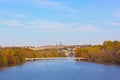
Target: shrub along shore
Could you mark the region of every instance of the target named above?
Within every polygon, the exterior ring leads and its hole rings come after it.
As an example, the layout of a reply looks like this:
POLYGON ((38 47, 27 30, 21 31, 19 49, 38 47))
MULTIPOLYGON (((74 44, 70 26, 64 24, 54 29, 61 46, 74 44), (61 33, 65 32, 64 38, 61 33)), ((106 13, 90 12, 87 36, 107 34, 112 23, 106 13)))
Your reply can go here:
POLYGON ((75 55, 75 57, 82 57, 87 58, 87 61, 99 63, 108 64, 120 64, 120 41, 103 41, 105 42, 101 45, 95 45, 87 47, 81 48, 77 48, 75 52, 76 52, 75 55))
POLYGON ((65 54, 61 53, 60 53, 56 50, 55 49, 47 51, 36 51, 29 49, 25 48, 13 47, 11 48, 0 48, 0 66, 3 66, 16 65, 26 62, 26 60, 24 59, 29 58, 34 58, 49 57, 65 57, 65 54))

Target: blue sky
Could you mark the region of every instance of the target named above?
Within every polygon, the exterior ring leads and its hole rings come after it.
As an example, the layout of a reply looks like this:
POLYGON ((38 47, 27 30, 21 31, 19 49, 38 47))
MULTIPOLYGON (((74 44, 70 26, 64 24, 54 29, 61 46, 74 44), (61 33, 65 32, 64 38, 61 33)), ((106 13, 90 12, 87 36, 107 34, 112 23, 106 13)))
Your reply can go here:
POLYGON ((104 42, 102 41, 109 40, 120 40, 120 4, 120 0, 0 0, 0 45, 3 46, 26 46, 24 45, 32 46, 51 45, 55 45, 55 44, 60 42, 60 41, 64 44, 72 45, 73 44, 100 44, 104 42))

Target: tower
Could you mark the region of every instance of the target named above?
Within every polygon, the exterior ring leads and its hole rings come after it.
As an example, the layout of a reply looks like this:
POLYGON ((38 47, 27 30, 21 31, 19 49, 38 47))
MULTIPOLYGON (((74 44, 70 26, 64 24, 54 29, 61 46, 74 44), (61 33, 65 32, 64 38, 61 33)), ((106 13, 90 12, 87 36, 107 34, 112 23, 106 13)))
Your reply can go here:
POLYGON ((62 42, 60 40, 60 46, 62 46, 62 42))

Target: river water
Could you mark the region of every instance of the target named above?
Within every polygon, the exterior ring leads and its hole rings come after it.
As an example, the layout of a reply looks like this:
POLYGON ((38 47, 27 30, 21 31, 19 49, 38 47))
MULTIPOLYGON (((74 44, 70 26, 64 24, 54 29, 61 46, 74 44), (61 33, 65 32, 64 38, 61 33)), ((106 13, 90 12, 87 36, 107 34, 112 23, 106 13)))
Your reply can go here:
POLYGON ((40 61, 28 62, 22 65, 16 66, 11 67, 3 69, 0 69, 0 80, 120 80, 120 66, 114 65, 106 65, 93 63, 87 62, 80 62, 72 60, 46 60, 44 61, 40 61))

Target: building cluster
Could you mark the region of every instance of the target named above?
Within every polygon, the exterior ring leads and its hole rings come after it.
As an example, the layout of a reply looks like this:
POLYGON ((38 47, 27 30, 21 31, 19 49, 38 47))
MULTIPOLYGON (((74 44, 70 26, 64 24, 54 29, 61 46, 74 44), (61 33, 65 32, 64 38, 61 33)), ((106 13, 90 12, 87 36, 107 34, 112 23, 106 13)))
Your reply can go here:
MULTIPOLYGON (((41 51, 45 51, 56 50, 61 53, 63 53, 67 56, 71 56, 70 57, 74 56, 75 52, 76 49, 79 48, 84 47, 88 47, 91 45, 62 45, 61 41, 59 45, 58 44, 54 45, 41 46, 37 47, 32 46, 28 46, 18 47, 21 48, 25 48, 33 50, 41 51)), ((14 46, 8 46, 5 48, 14 48, 14 46)))
POLYGON ((78 46, 75 46, 71 45, 73 46, 63 45, 55 45, 57 46, 51 45, 49 45, 47 46, 34 47, 24 47, 27 48, 34 50, 47 51, 52 50, 56 50, 61 53, 63 53, 67 56, 68 56, 72 57, 75 53, 76 48, 78 48, 78 46))

